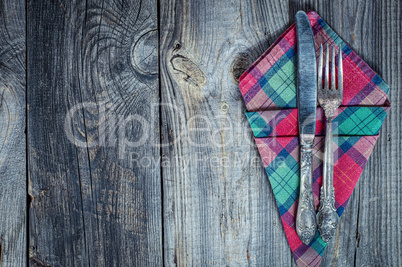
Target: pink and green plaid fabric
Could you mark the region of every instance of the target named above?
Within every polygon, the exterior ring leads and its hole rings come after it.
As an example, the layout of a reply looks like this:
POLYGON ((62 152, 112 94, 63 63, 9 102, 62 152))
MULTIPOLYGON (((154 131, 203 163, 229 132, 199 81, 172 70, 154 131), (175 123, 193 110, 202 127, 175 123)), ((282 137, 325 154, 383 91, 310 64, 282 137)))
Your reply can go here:
MULTIPOLYGON (((299 155, 298 120, 296 102, 296 68, 297 64, 296 33, 294 24, 240 77, 240 87, 247 109, 246 114, 254 134, 256 143, 273 190, 288 241, 298 266, 319 266, 326 246, 317 232, 315 237, 309 245, 304 245, 300 240, 295 230, 295 219, 298 201, 299 183, 299 155)), ((334 122, 334 180, 335 194, 337 213, 341 216, 377 140, 379 131, 390 105, 387 96, 389 89, 388 85, 345 43, 338 36, 317 13, 311 11, 307 13, 313 29, 317 58, 320 44, 325 48, 327 43, 331 44, 335 43, 341 47, 343 55, 344 83, 344 96, 342 106, 338 108, 334 122)), ((319 192, 322 182, 322 160, 324 151, 325 117, 321 108, 317 108, 316 135, 313 151, 313 190, 316 209, 319 203, 319 192)))
MULTIPOLYGON (((334 135, 377 135, 386 116, 389 105, 388 103, 383 106, 343 106, 337 109, 333 122, 333 131, 334 135)), ((282 109, 278 110, 274 110, 253 112, 245 112, 255 137, 282 136, 298 136, 298 114, 297 109, 282 109)), ((325 115, 322 108, 317 108, 316 121, 316 135, 325 135, 325 115)))

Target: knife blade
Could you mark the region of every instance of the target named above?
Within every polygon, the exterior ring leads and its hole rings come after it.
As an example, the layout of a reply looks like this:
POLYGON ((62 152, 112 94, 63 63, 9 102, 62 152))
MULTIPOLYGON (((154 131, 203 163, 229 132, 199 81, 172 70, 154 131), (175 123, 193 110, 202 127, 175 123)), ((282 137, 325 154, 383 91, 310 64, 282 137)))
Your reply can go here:
POLYGON ((299 199, 296 220, 296 230, 299 237, 304 244, 309 244, 315 235, 317 227, 312 187, 312 150, 315 132, 317 93, 317 85, 316 58, 314 40, 312 29, 307 14, 300 10, 296 15, 297 53, 297 101, 299 129, 300 157, 300 180, 299 199))

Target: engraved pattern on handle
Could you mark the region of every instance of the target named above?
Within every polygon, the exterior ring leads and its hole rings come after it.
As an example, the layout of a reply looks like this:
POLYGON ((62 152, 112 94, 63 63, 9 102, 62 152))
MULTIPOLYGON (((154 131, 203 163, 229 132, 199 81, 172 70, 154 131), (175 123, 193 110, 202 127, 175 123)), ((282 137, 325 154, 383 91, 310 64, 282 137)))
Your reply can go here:
POLYGON ((300 188, 299 199, 296 218, 296 230, 299 237, 304 244, 309 244, 314 237, 316 232, 317 227, 316 220, 316 216, 313 197, 312 184, 312 143, 310 144, 301 144, 300 161, 300 188))
POLYGON ((339 221, 339 217, 334 206, 335 202, 335 194, 333 184, 333 144, 332 121, 332 117, 328 116, 327 121, 325 143, 324 163, 323 176, 323 184, 320 191, 320 206, 317 215, 317 219, 318 229, 323 241, 327 243, 331 238, 335 235, 339 221))

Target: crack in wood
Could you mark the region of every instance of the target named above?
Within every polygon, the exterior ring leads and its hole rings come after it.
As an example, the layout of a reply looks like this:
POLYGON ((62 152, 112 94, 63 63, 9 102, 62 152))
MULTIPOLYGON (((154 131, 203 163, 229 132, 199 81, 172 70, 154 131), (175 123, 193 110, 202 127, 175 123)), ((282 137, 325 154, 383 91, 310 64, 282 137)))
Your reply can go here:
POLYGON ((38 258, 34 256, 29 258, 31 259, 30 260, 34 262, 37 265, 35 266, 46 267, 50 267, 52 266, 44 262, 38 258))

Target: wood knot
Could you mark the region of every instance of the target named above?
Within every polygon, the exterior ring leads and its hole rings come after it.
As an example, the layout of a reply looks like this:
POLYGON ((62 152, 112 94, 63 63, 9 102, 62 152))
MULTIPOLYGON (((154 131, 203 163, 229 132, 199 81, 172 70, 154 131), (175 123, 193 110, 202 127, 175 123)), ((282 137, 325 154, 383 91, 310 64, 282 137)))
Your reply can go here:
POLYGON ((239 78, 252 63, 252 59, 248 54, 244 53, 240 53, 234 60, 231 66, 230 71, 232 78, 237 85, 239 82, 239 78))
POLYGON ((228 112, 229 108, 229 106, 226 102, 222 102, 220 108, 221 112, 225 114, 228 112))
POLYGON ((174 45, 174 50, 172 51, 177 51, 181 49, 182 46, 180 42, 176 41, 174 45))
POLYGON ((131 62, 133 67, 139 72, 146 75, 154 75, 158 74, 158 41, 157 30, 151 30, 142 35, 133 45, 131 51, 131 62))
POLYGON ((204 73, 194 62, 187 58, 181 55, 175 55, 171 58, 170 62, 174 71, 181 76, 184 81, 194 85, 200 87, 205 85, 207 80, 205 75, 204 73))

